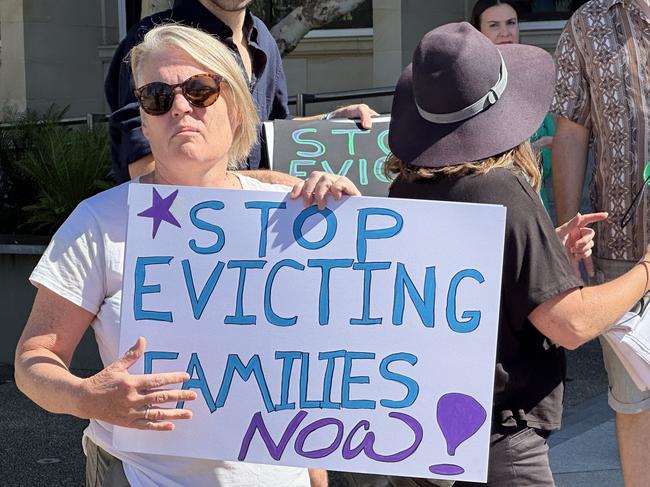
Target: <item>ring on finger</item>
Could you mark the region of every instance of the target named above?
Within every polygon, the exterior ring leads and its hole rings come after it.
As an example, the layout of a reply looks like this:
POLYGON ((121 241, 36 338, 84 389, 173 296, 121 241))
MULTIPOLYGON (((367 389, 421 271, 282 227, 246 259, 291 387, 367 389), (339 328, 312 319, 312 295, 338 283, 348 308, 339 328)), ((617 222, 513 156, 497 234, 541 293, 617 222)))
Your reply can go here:
POLYGON ((152 405, 148 404, 145 407, 144 415, 144 419, 146 420, 150 419, 148 418, 151 406, 152 405))

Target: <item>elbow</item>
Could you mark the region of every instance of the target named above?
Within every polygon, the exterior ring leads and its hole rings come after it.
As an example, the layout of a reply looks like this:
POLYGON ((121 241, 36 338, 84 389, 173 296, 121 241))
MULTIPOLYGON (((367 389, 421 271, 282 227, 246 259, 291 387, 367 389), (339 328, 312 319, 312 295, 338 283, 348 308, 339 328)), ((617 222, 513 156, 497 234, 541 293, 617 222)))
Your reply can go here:
POLYGON ((23 357, 24 352, 22 344, 19 344, 15 352, 14 361, 14 381, 16 386, 23 394, 27 395, 27 387, 25 373, 23 363, 24 362, 23 357))
POLYGON ((589 332, 590 327, 584 320, 579 318, 568 317, 561 325, 562 332, 560 340, 556 343, 569 350, 575 350, 595 337, 592 333, 589 332))
POLYGON ((588 341, 589 340, 584 340, 574 336, 574 337, 567 338, 567 339, 562 342, 564 343, 557 343, 560 345, 564 348, 568 350, 575 350, 588 341))

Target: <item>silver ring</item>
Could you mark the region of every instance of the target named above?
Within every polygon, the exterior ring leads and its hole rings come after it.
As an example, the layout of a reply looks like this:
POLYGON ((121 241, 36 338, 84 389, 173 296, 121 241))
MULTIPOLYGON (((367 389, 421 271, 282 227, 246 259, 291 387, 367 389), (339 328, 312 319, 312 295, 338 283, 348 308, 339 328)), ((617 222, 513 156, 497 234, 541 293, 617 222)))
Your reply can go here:
POLYGON ((145 408, 144 415, 144 419, 147 420, 148 420, 148 416, 150 409, 151 406, 148 403, 145 408))

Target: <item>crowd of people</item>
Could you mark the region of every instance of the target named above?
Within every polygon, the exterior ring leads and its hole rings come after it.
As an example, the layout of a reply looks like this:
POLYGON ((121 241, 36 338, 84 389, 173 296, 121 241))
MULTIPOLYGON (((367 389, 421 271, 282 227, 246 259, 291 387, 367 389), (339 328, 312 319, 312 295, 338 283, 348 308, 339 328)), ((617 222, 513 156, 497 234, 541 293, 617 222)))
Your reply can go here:
MULTIPOLYGON (((393 180, 389 197, 496 204, 507 207, 504 260, 487 486, 554 486, 546 445, 549 434, 560 427, 565 373, 564 349, 573 349, 600 335, 650 290, 650 251, 647 228, 644 169, 650 154, 650 4, 645 0, 589 0, 568 22, 558 44, 555 61, 546 51, 519 43, 517 4, 508 0, 478 0, 469 22, 452 23, 434 29, 423 37, 397 83, 391 114, 386 172, 393 180), (578 214, 589 139, 594 144, 596 164, 591 197, 597 214, 578 214), (559 226, 555 228, 544 206, 542 187, 549 187, 552 178, 559 226), (583 282, 580 267, 583 263, 590 282, 583 282), (588 226, 598 222, 597 234, 588 226)), ((42 408, 91 420, 83 438, 87 486, 210 485, 327 486, 326 471, 136 453, 116 449, 110 440, 115 426, 168 432, 178 422, 191 420, 191 411, 173 404, 196 399, 196 392, 176 387, 191 378, 183 371, 135 376, 128 369, 142 357, 147 343, 141 338, 123 356, 118 355, 119 321, 129 185, 141 183, 289 192, 309 205, 325 206, 328 199, 360 194, 348 178, 316 172, 305 182, 266 169, 259 133, 260 121, 288 118, 286 83, 279 54, 267 27, 247 10, 247 0, 178 0, 173 9, 142 20, 129 33, 115 54, 106 82, 115 177, 124 183, 82 202, 55 235, 30 278, 38 293, 15 354, 16 384, 42 408), (93 327, 105 369, 86 379, 78 378, 69 369, 71 358, 87 327, 93 327)), ((626 487, 646 486, 650 475, 646 446, 650 431, 650 395, 638 389, 612 351, 602 344, 610 383, 609 402, 617 414, 617 435, 626 487)), ((354 486, 450 485, 450 481, 356 474, 348 474, 354 486)), ((347 106, 313 118, 354 117, 370 128, 375 111, 363 104, 347 106)), ((480 485, 457 480, 457 487, 480 485)))

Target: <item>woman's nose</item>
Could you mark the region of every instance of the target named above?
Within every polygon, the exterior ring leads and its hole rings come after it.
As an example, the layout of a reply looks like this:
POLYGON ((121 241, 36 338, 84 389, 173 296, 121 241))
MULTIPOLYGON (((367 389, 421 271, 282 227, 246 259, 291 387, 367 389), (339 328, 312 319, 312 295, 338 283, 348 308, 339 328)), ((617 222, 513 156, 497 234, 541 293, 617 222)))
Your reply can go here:
POLYGON ((192 107, 183 94, 179 86, 174 92, 174 97, 172 101, 172 105, 171 110, 172 116, 181 116, 191 111, 192 107))

